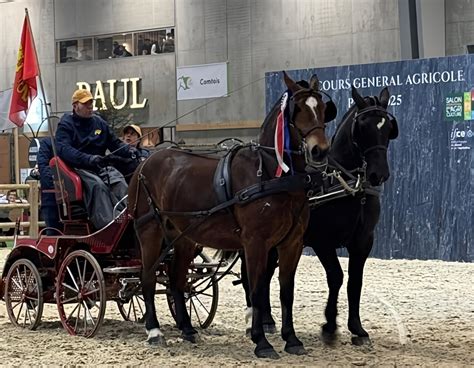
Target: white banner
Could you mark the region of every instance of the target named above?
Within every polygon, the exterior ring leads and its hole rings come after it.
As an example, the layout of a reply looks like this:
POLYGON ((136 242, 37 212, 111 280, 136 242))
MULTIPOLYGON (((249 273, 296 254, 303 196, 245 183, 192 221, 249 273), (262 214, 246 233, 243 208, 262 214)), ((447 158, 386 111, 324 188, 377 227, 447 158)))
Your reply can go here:
POLYGON ((10 102, 12 93, 12 89, 7 89, 9 90, 1 91, 0 94, 0 131, 12 129, 16 127, 16 125, 9 120, 9 114, 10 102))
POLYGON ((219 63, 180 67, 177 68, 177 100, 183 100, 207 98, 223 97, 228 95, 227 66, 227 62, 219 63))

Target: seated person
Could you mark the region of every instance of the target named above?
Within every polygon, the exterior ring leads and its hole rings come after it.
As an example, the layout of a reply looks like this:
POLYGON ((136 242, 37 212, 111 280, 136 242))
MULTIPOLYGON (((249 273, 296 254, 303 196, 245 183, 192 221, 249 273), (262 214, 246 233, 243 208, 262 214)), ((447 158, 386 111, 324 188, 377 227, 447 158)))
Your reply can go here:
MULTIPOLYGON (((40 145, 37 157, 38 167, 40 177, 41 191, 41 214, 48 228, 54 228, 62 231, 63 227, 60 221, 58 209, 56 201, 55 194, 52 190, 54 189, 53 170, 49 165, 50 160, 54 157, 54 154, 52 146, 52 141, 50 137, 45 137, 40 141, 40 145)), ((59 233, 51 229, 48 229, 44 232, 48 235, 59 235, 59 233)))
MULTIPOLYGON (((72 99, 73 113, 66 113, 60 120, 56 133, 57 154, 67 164, 75 168, 83 183, 85 204, 90 220, 96 229, 100 229, 113 220, 113 208, 127 193, 128 187, 122 174, 116 169, 107 165, 107 161, 104 156, 108 150, 115 155, 127 158, 132 158, 132 150, 116 136, 112 130, 101 117, 93 113, 93 96, 88 90, 80 89, 74 92, 72 99)), ((126 205, 122 203, 118 210, 122 210, 126 205)))
POLYGON ((150 155, 150 151, 146 149, 141 147, 141 141, 142 135, 141 128, 134 124, 130 124, 125 126, 123 130, 122 140, 127 144, 135 148, 134 157, 126 159, 119 161, 114 165, 124 176, 128 184, 138 165, 143 161, 150 155))

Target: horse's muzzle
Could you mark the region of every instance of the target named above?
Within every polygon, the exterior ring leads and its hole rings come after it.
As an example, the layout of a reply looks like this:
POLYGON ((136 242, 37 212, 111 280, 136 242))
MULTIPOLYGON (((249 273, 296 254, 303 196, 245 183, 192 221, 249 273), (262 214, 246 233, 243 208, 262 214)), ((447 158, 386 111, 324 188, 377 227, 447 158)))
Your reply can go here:
POLYGON ((388 180, 389 176, 389 174, 379 175, 377 173, 373 172, 368 175, 368 179, 371 185, 374 186, 379 186, 383 184, 384 182, 388 180))
POLYGON ((327 156, 329 150, 330 149, 326 148, 323 149, 316 145, 311 150, 311 155, 312 161, 318 162, 322 162, 327 156))

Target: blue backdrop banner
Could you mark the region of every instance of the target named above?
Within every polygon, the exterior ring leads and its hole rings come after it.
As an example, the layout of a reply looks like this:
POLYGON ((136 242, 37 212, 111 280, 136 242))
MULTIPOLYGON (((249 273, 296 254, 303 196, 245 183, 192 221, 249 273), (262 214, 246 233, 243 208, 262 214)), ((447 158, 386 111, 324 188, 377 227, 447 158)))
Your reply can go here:
MULTIPOLYGON (((385 183, 382 193, 382 214, 377 229, 374 249, 370 255, 381 258, 435 259, 474 262, 473 208, 474 198, 474 55, 458 56, 418 60, 296 70, 287 73, 295 80, 309 80, 312 74, 318 74, 321 89, 331 95, 338 108, 338 116, 329 129, 329 136, 333 133, 337 124, 351 104, 351 84, 357 87, 361 95, 378 95, 382 89, 387 86, 391 94, 389 110, 398 120, 400 135, 389 147, 389 157, 392 177, 385 183)), ((266 111, 268 112, 285 89, 281 72, 266 73, 266 111)))

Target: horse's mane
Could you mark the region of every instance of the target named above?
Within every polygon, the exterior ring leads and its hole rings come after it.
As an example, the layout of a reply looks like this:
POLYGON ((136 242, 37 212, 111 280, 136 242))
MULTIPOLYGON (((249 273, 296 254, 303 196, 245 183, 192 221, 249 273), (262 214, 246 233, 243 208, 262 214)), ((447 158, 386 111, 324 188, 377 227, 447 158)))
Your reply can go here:
POLYGON ((267 126, 267 125, 271 123, 275 118, 277 114, 280 109, 281 99, 281 95, 280 97, 275 103, 265 118, 263 123, 260 129, 260 134, 267 126))

